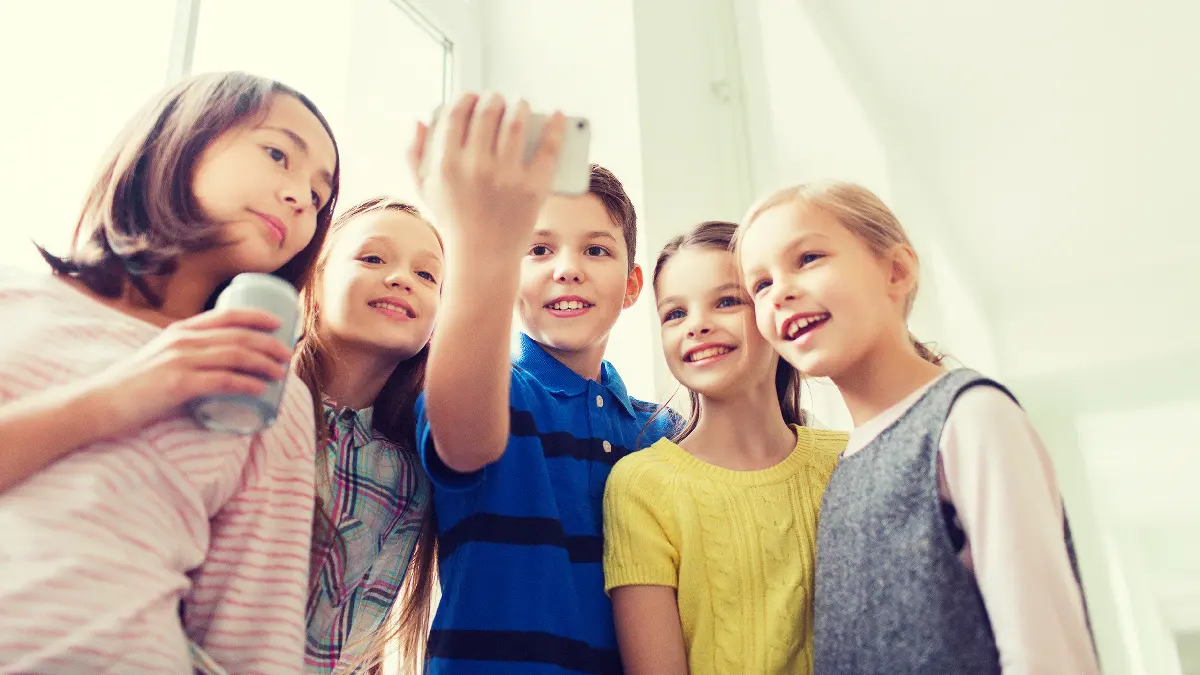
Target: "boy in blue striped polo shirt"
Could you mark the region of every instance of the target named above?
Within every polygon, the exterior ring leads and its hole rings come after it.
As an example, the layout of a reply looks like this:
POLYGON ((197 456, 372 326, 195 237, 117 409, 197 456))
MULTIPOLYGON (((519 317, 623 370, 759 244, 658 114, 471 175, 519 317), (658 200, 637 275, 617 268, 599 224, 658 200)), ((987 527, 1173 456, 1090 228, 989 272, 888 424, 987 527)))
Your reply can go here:
POLYGON ((441 173, 432 172, 422 189, 447 237, 446 270, 439 320, 430 348, 425 395, 417 403, 419 452, 434 484, 442 594, 429 642, 429 673, 542 674, 621 673, 610 603, 603 587, 601 505, 607 478, 615 461, 671 432, 676 416, 654 416, 656 406, 630 398, 616 370, 603 357, 608 337, 622 310, 637 301, 644 276, 634 261, 637 216, 617 177, 593 164, 589 192, 581 197, 550 196, 544 159, 552 167, 562 131, 555 117, 532 164, 512 163, 504 148, 518 148, 523 106, 505 116, 500 98, 479 104, 468 97, 439 122, 449 129, 442 148, 441 173), (519 349, 509 362, 510 331, 514 306, 522 324, 519 349))

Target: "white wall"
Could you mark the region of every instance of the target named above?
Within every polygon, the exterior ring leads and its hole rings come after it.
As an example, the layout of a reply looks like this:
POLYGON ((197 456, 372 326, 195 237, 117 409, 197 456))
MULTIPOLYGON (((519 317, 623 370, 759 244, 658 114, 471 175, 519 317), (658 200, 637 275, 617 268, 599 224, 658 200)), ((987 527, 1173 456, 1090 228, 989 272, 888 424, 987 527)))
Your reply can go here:
MULTIPOLYGON (((482 89, 527 99, 536 110, 562 109, 566 114, 586 116, 592 120, 592 159, 613 171, 623 183, 638 210, 640 223, 637 261, 646 267, 650 254, 647 248, 647 221, 645 209, 632 8, 632 0, 599 0, 562 2, 553 0, 492 0, 480 5, 483 56, 482 89)), ((621 373, 632 396, 654 399, 654 350, 649 347, 653 328, 650 294, 644 293, 639 302, 624 312, 610 339, 608 356, 621 373)))

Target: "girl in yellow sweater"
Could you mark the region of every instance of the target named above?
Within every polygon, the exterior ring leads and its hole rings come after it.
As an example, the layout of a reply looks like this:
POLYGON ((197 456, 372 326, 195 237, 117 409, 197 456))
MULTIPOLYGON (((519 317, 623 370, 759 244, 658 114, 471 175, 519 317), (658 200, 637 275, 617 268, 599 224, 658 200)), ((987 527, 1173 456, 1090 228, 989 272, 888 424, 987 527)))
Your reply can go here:
POLYGON ((604 578, 612 599, 621 658, 627 675, 812 673, 812 595, 816 526, 822 494, 847 440, 847 434, 808 428, 800 402, 800 373, 779 358, 755 328, 753 308, 740 282, 729 246, 737 225, 724 222, 707 222, 670 241, 659 256, 652 278, 665 358, 674 377, 689 390, 692 406, 687 426, 671 441, 664 439, 619 461, 609 477, 604 500, 604 578))

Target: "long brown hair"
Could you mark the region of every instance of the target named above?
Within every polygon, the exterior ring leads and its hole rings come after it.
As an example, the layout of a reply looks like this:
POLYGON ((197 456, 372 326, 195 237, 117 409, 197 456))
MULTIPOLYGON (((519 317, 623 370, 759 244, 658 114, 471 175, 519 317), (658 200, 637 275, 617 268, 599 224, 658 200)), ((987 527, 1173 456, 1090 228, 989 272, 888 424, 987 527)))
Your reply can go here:
MULTIPOLYGON (((659 277, 667 262, 681 250, 695 248, 729 251, 738 226, 734 223, 723 221, 707 221, 701 223, 685 234, 677 236, 668 241, 658 256, 653 272, 652 284, 657 294, 659 277)), ((789 425, 805 426, 808 422, 808 416, 801 403, 802 374, 778 355, 775 376, 775 389, 784 420, 789 425)), ((690 410, 686 423, 676 434, 673 440, 678 443, 692 433, 698 424, 700 417, 700 396, 689 388, 690 410)))
MULTIPOLYGON (((384 628, 371 638, 355 665, 369 670, 379 663, 387 643, 397 639, 407 666, 420 673, 431 621, 436 580, 436 524, 432 507, 427 512, 395 606, 400 608, 400 613, 392 628, 384 628)), ((322 449, 329 440, 323 413, 322 385, 331 375, 330 363, 336 357, 329 344, 322 340, 319 329, 318 296, 321 276, 338 233, 350 222, 366 214, 388 210, 410 214, 432 226, 413 205, 385 197, 375 197, 353 205, 335 219, 330 228, 326 246, 322 248, 316 260, 313 282, 301 291, 303 334, 297 348, 296 372, 312 391, 317 425, 317 447, 322 449)), ((428 349, 428 344, 420 352, 399 364, 387 380, 374 403, 372 428, 397 446, 400 452, 414 452, 416 422, 412 408, 422 390, 428 349)), ((314 510, 313 558, 310 579, 310 592, 316 590, 317 574, 329 547, 344 548, 333 519, 319 495, 314 510)), ((330 476, 318 475, 318 481, 330 481, 330 476)), ((325 464, 318 462, 318 470, 323 472, 325 464)), ((434 233, 441 245, 441 237, 434 228, 434 233)))
MULTIPOLYGON (((218 247, 218 226, 208 221, 191 189, 191 177, 202 153, 219 135, 263 112, 272 95, 293 96, 315 115, 333 141, 333 132, 323 115, 307 97, 277 81, 241 72, 224 72, 199 75, 184 79, 148 102, 130 121, 109 148, 83 206, 67 256, 57 256, 37 247, 56 274, 73 276, 101 297, 119 298, 130 285, 153 306, 161 306, 161 299, 147 285, 143 276, 171 274, 180 254, 218 247)), ((274 274, 302 289, 309 281, 315 260, 331 223, 340 181, 340 158, 332 176, 332 191, 328 202, 318 213, 316 231, 310 243, 274 274)))
MULTIPOLYGON (((831 215, 844 227, 861 240, 876 257, 883 257, 896 245, 913 249, 911 242, 894 212, 873 192, 859 184, 837 181, 825 181, 797 185, 779 190, 754 205, 744 219, 735 236, 732 248, 736 249, 745 232, 760 215, 772 208, 783 205, 811 206, 822 210, 831 215)), ((909 340, 917 354, 923 359, 939 366, 945 357, 935 346, 922 342, 909 332, 909 340)), ((905 300, 904 317, 909 317, 919 287, 915 284, 905 300)))

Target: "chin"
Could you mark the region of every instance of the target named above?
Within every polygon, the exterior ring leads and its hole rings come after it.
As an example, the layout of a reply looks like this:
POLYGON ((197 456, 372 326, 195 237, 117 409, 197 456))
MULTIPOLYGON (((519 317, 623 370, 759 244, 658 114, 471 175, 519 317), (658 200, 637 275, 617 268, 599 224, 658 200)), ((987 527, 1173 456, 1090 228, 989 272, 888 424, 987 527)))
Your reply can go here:
POLYGON ((543 329, 536 332, 539 337, 538 341, 544 345, 560 351, 571 352, 581 351, 595 344, 601 337, 588 331, 578 329, 572 330, 549 330, 543 329))

